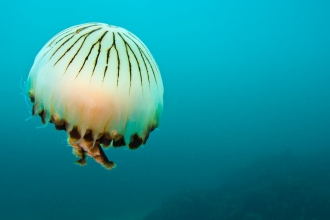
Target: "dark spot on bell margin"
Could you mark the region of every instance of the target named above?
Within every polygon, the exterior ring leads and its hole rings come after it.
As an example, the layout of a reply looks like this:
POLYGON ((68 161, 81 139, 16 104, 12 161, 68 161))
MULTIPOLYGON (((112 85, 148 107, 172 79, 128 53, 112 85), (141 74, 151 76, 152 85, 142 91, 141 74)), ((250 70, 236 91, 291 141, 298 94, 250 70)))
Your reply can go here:
POLYGON ((140 138, 137 134, 133 134, 135 135, 132 135, 130 140, 131 142, 129 144, 129 148, 132 149, 137 149, 142 143, 142 138, 140 138))
POLYGON ((155 130, 156 126, 157 125, 152 125, 150 129, 151 132, 155 130))
POLYGON ((146 144, 147 141, 149 137, 149 135, 151 133, 147 133, 143 141, 143 144, 146 144))
POLYGON ((77 126, 72 127, 74 128, 69 132, 70 137, 74 139, 80 139, 81 137, 81 136, 78 130, 77 126))
POLYGON ((91 129, 87 129, 87 130, 83 138, 85 138, 83 139, 90 142, 94 140, 93 137, 93 133, 91 129))
POLYGON ((33 104, 35 101, 35 97, 32 95, 30 95, 30 100, 33 104))
POLYGON ((145 137, 143 141, 143 144, 146 144, 147 141, 151 132, 155 130, 156 126, 154 125, 148 127, 148 132, 145 137))
POLYGON ((30 99, 31 102, 35 102, 35 97, 33 93, 33 90, 30 90, 28 93, 28 95, 30 99))
POLYGON ((117 140, 118 141, 113 140, 113 145, 114 147, 118 147, 125 146, 126 145, 124 139, 123 135, 121 138, 117 140))
POLYGON ((55 124, 55 128, 58 130, 66 130, 67 124, 67 122, 63 120, 64 121, 60 121, 63 123, 59 123, 55 124))
POLYGON ((45 116, 46 114, 44 110, 42 110, 37 114, 41 117, 42 123, 43 124, 45 124, 45 116))
POLYGON ((58 120, 56 120, 54 116, 51 116, 50 121, 52 123, 57 124, 58 120))
POLYGON ((53 115, 52 117, 51 115, 50 122, 55 124, 55 129, 58 130, 66 130, 67 124, 68 123, 64 120, 63 119, 61 120, 56 119, 53 115))
POLYGON ((103 147, 108 147, 110 144, 112 140, 110 137, 110 134, 109 133, 105 133, 100 137, 99 141, 101 145, 102 144, 103 147))

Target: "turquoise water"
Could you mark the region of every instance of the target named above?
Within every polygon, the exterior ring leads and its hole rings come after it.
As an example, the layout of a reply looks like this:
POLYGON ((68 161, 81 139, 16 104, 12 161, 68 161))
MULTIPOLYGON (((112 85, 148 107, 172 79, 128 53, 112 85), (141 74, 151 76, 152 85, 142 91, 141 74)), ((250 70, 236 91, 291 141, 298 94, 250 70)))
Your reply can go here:
POLYGON ((1 122, 0 185, 0 219, 9 220, 18 219, 48 220, 62 219, 133 220, 220 219, 238 220, 243 219, 330 219, 330 159, 330 87, 330 3, 326 1, 215 1, 211 0, 199 1, 65 1, 49 2, 21 1, 0 1, 1 45, 0 56, 2 101, 0 118, 1 122), (94 21, 108 23, 126 28, 138 36, 148 47, 158 63, 164 83, 164 111, 159 129, 152 133, 147 144, 135 151, 124 149, 109 149, 105 153, 118 164, 114 170, 107 171, 89 158, 85 167, 75 166, 71 147, 67 145, 65 132, 55 130, 52 125, 38 129, 41 124, 39 116, 25 121, 30 115, 22 90, 36 54, 47 41, 58 32, 73 25, 94 21))

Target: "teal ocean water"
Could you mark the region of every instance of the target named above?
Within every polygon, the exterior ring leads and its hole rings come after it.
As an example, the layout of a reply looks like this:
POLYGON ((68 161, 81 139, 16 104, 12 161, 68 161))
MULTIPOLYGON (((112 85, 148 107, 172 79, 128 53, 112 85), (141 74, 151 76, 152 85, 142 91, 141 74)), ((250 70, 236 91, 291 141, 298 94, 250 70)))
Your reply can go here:
POLYGON ((330 1, 260 0, 206 1, 152 1, 148 0, 134 1, 48 1, 0 1, 0 81, 1 102, 0 127, 1 141, 0 164, 0 220, 65 220, 69 219, 118 220, 214 220, 325 220, 330 218, 330 11, 330 1), (114 170, 106 170, 89 157, 86 166, 81 167, 73 163, 76 159, 66 141, 67 137, 65 131, 56 131, 52 124, 43 128, 39 117, 28 119, 31 105, 26 102, 25 83, 35 57, 44 44, 57 33, 68 27, 87 22, 101 22, 123 27, 138 36, 148 47, 159 65, 164 85, 164 109, 159 129, 152 132, 147 144, 136 150, 124 148, 110 148, 104 152, 118 165, 114 170))

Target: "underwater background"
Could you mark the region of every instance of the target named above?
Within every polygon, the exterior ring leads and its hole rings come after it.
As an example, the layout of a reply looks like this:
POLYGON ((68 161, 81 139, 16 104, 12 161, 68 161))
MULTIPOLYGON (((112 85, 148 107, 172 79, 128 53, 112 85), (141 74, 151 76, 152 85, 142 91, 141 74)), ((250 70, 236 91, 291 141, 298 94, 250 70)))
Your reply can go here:
POLYGON ((106 1, 102 0, 84 1, 27 1, 0 1, 0 74, 1 110, 0 195, 0 219, 9 220, 23 219, 44 220, 68 219, 123 220, 172 220, 183 219, 270 220, 323 220, 330 219, 330 2, 323 0, 314 1, 274 0, 264 1, 258 0, 150 1, 106 1), (85 167, 73 164, 76 159, 66 141, 66 134, 62 131, 56 131, 52 125, 37 130, 41 123, 39 116, 28 120, 30 104, 26 103, 25 82, 35 57, 44 44, 57 33, 66 28, 77 24, 97 21, 124 27, 135 34, 146 44, 158 63, 164 83, 164 110, 159 129, 152 133, 146 145, 134 151, 121 148, 107 150, 106 154, 117 163, 117 167, 109 172, 89 158, 85 167))

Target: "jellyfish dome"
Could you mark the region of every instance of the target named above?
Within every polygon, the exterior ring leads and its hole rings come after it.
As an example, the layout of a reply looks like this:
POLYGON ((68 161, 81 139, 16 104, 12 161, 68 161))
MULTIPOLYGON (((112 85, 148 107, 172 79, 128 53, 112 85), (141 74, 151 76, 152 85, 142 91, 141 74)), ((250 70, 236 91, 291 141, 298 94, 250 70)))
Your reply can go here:
POLYGON ((27 80, 27 92, 33 105, 32 114, 40 116, 43 124, 54 123, 56 130, 65 130, 68 135, 68 142, 73 148, 73 153, 79 158, 76 162, 81 165, 86 165, 86 156, 90 156, 107 169, 115 168, 115 163, 109 160, 102 148, 127 146, 131 149, 135 149, 146 143, 150 132, 158 127, 163 107, 163 84, 159 69, 151 53, 142 41, 135 35, 123 28, 102 23, 88 23, 71 27, 62 31, 49 40, 36 57, 27 80))

